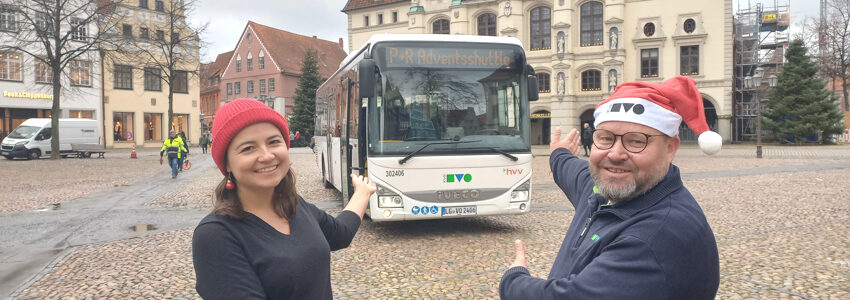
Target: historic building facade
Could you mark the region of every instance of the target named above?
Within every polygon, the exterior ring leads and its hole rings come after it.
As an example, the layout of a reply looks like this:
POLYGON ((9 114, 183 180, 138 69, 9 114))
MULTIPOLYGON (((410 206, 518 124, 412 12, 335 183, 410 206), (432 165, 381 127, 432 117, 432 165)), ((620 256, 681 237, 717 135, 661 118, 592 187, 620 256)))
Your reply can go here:
MULTIPOLYGON (((578 128, 585 122, 592 122, 595 106, 610 95, 618 84, 627 81, 660 82, 677 74, 694 78, 702 95, 709 126, 727 141, 731 140, 733 69, 732 0, 694 2, 673 0, 456 0, 349 0, 343 10, 348 15, 349 51, 359 49, 374 33, 415 33, 504 36, 517 37, 524 46, 529 63, 534 67, 539 79, 540 100, 531 104, 532 130, 532 144, 548 144, 551 127, 578 128)), ((697 139, 683 123, 680 135, 684 141, 697 139)))
POLYGON ((161 147, 163 139, 167 137, 169 130, 184 132, 189 142, 195 145, 199 139, 201 131, 199 70, 200 58, 198 43, 184 23, 180 0, 142 0, 135 2, 117 4, 117 17, 121 17, 122 24, 110 32, 117 44, 123 46, 124 50, 107 52, 103 65, 103 105, 105 110, 106 146, 115 148, 146 147, 161 147), (165 79, 168 75, 163 66, 167 64, 168 59, 160 49, 169 43, 175 43, 175 54, 171 56, 177 63, 171 84, 173 88, 172 122, 168 125, 169 97, 169 82, 165 79), (174 19, 176 25, 173 30, 169 29, 170 19, 174 19), (146 52, 137 50, 142 47, 148 47, 146 52))
MULTIPOLYGON (((300 76, 303 58, 307 51, 315 51, 319 74, 323 78, 327 78, 334 73, 346 55, 341 39, 337 42, 297 34, 249 21, 240 37, 235 48, 221 67, 213 75, 219 77, 219 98, 225 103, 238 98, 250 98, 259 100, 287 117, 293 112, 295 93, 300 76)), ((215 64, 220 64, 221 54, 215 64)))

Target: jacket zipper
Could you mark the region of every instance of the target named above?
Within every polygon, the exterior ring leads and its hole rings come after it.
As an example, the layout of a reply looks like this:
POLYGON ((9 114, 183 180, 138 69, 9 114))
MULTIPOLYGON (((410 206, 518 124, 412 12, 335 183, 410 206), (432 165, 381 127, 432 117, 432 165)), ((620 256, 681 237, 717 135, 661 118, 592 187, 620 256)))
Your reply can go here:
POLYGON ((593 215, 590 215, 592 216, 587 218, 584 226, 579 236, 574 245, 574 248, 576 248, 580 245, 583 238, 586 234, 592 221, 593 215))

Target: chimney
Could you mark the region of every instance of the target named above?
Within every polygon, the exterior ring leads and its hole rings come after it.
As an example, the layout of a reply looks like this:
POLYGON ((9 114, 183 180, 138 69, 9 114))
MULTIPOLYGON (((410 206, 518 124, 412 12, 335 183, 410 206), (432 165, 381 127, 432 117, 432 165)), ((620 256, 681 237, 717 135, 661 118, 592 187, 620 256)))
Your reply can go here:
POLYGON ((318 37, 314 35, 312 37, 315 39, 318 37))
POLYGON ((340 37, 338 43, 341 48, 344 48, 344 45, 342 37, 341 39, 340 37))

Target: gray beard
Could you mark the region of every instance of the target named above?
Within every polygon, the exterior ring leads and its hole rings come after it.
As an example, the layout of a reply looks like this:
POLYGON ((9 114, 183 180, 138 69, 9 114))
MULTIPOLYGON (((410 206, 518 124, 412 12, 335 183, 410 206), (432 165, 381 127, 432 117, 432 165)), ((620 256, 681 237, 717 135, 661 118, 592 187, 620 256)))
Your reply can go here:
POLYGON ((600 193, 605 199, 609 200, 612 204, 626 201, 641 195, 659 183, 663 179, 667 172, 659 172, 650 176, 646 182, 641 182, 639 185, 636 181, 632 181, 628 184, 623 186, 610 186, 602 181, 598 171, 596 168, 590 168, 591 177, 598 188, 600 193))

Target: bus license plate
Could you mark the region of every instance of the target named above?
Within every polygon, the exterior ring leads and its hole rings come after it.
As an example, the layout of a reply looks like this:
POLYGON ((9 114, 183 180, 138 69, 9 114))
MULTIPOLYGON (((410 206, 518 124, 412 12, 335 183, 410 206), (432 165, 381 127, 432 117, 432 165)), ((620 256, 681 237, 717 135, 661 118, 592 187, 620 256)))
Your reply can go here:
POLYGON ((461 206, 459 207, 442 207, 442 216, 462 216, 477 215, 477 206, 461 206))

